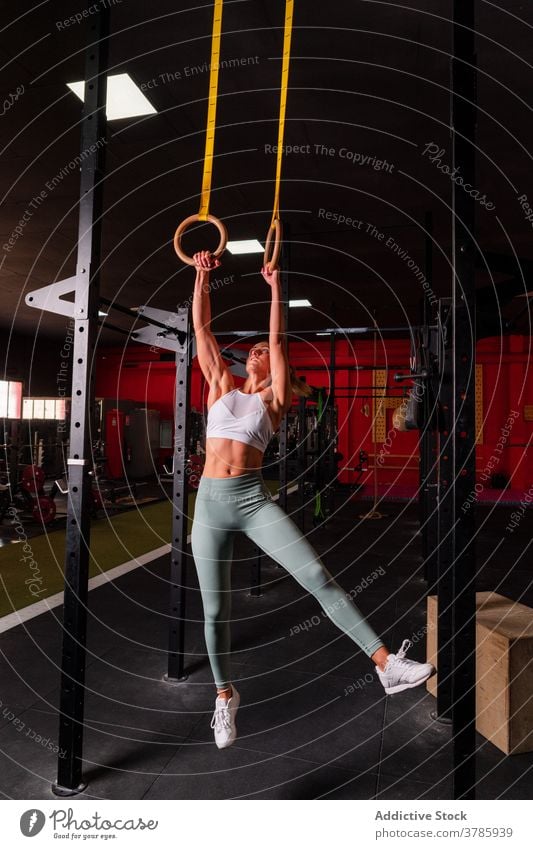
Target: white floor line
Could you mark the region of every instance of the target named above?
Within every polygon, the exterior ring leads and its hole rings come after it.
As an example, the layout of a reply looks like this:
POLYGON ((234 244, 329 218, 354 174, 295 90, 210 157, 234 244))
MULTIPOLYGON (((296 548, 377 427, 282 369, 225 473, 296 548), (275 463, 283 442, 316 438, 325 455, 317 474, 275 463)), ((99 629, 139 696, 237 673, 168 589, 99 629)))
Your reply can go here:
MULTIPOLYGON (((89 579, 88 584, 88 590, 90 591, 116 579, 125 574, 158 558, 170 552, 171 548, 170 544, 166 544, 158 548, 148 552, 89 579)), ((50 610, 63 604, 63 591, 47 598, 0 618, 0 634, 50 610)), ((287 489, 287 494, 290 494, 298 489, 297 484, 287 489)), ((187 537, 187 545, 192 541, 190 533, 187 537)), ((271 500, 278 500, 279 495, 275 494, 271 500)))
MULTIPOLYGON (((166 544, 158 548, 148 552, 89 579, 88 584, 88 590, 90 591, 125 574, 158 558, 170 552, 170 544, 166 544)), ((63 591, 5 616, 0 619, 0 634, 16 626, 63 604, 63 591)), ((187 543, 191 542, 188 536, 187 543)))

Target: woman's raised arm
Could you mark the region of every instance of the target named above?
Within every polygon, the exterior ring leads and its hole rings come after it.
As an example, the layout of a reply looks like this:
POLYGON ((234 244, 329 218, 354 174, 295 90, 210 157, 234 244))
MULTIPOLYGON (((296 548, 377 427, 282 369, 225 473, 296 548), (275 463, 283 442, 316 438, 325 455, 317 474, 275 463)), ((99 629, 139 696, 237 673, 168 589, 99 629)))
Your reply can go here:
POLYGON ((273 396, 272 409, 283 415, 288 411, 292 402, 292 392, 287 351, 287 347, 283 311, 283 305, 281 301, 281 284, 278 270, 270 271, 268 266, 263 266, 261 274, 271 288, 272 296, 270 312, 269 337, 270 362, 273 396))
POLYGON ((219 266, 220 262, 207 250, 194 255, 196 271, 197 271, 193 296, 192 313, 198 361, 202 372, 211 390, 208 403, 213 402, 217 397, 233 388, 233 378, 221 355, 218 344, 211 330, 211 315, 209 275, 211 270, 219 266))

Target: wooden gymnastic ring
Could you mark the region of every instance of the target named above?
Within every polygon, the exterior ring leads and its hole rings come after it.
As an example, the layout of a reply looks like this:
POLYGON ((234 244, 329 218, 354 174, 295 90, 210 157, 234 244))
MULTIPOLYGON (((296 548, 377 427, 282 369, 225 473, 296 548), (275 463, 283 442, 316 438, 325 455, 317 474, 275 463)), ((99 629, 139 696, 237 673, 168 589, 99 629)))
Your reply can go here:
MULTIPOLYGON (((176 230, 174 237, 174 248, 179 258, 185 263, 192 266, 196 265, 194 259, 185 254, 181 247, 181 239, 184 233, 191 224, 201 221, 198 213, 190 216, 183 220, 176 230)), ((218 230, 220 234, 220 239, 217 249, 212 253, 216 257, 220 257, 225 249, 228 237, 227 229, 221 220, 214 216, 209 214, 206 220, 214 225, 218 230)))
POLYGON ((277 269, 281 250, 282 240, 282 225, 280 219, 275 219, 274 224, 270 226, 266 239, 265 246, 263 265, 268 268, 271 272, 277 269), (275 235, 273 250, 272 248, 272 256, 269 258, 272 241, 275 235))

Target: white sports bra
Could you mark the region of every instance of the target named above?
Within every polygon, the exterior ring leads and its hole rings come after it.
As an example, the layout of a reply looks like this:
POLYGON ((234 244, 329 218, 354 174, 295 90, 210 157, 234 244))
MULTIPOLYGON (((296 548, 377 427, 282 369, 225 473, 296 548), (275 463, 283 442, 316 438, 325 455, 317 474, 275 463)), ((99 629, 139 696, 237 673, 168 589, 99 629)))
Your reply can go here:
POLYGON ((243 393, 238 389, 234 389, 219 398, 210 408, 207 418, 206 438, 215 437, 231 439, 248 444, 264 452, 274 433, 273 425, 266 406, 259 393, 243 393))

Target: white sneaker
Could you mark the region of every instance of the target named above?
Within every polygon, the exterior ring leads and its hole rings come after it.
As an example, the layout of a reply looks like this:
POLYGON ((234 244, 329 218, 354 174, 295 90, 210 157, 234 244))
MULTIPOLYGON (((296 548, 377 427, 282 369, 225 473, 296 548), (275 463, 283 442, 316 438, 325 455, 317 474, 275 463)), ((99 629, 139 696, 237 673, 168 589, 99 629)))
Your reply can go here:
POLYGON ((232 684, 232 695, 230 699, 226 700, 220 697, 216 697, 215 708, 211 722, 210 727, 214 729, 214 736, 216 744, 219 749, 230 747, 237 737, 237 731, 235 723, 235 718, 240 702, 240 695, 236 689, 232 684))
POLYGON ((376 672, 387 694, 392 694, 400 692, 406 689, 416 687, 428 680, 436 671, 431 663, 422 663, 405 659, 406 652, 413 644, 406 638, 397 654, 389 654, 384 671, 376 665, 376 672))

